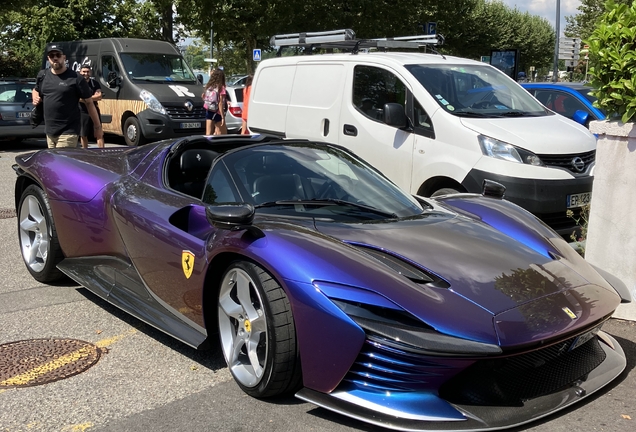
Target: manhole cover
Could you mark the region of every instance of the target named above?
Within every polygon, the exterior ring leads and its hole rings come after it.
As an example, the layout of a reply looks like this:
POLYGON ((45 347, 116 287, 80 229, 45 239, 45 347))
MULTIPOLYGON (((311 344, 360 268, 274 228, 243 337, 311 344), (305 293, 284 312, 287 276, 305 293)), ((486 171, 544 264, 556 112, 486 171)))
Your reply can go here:
POLYGON ((0 388, 24 387, 44 384, 73 376, 86 370, 92 366, 100 359, 101 351, 97 346, 80 340, 68 339, 32 339, 0 345, 0 388))
POLYGON ((7 208, 0 208, 0 219, 6 219, 16 217, 16 213, 15 209, 7 208))

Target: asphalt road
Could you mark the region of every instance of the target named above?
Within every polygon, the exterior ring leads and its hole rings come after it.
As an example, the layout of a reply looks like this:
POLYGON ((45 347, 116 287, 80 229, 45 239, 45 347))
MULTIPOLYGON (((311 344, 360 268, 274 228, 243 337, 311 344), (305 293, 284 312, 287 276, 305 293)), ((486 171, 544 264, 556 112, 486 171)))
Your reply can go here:
MULTIPOLYGON (((37 386, 0 390, 0 432, 16 432, 49 431, 53 432, 208 431, 381 431, 385 429, 351 420, 292 398, 261 401, 247 396, 234 384, 219 352, 198 352, 127 316, 81 287, 69 283, 55 286, 43 285, 31 278, 21 258, 17 236, 16 217, 7 211, 14 208, 13 191, 15 175, 11 167, 17 154, 47 147, 43 141, 28 141, 18 145, 0 142, 0 243, 0 344, 23 340, 58 337, 83 340, 105 348, 105 353, 95 365, 78 375, 37 386)), ((636 429, 636 327, 634 322, 612 320, 603 328, 618 339, 628 356, 628 367, 620 377, 604 389, 574 407, 515 430, 551 432, 594 431, 632 431, 636 429)), ((106 137, 110 145, 122 145, 121 140, 106 137)), ((3 365, 0 357, 0 373, 3 365)))

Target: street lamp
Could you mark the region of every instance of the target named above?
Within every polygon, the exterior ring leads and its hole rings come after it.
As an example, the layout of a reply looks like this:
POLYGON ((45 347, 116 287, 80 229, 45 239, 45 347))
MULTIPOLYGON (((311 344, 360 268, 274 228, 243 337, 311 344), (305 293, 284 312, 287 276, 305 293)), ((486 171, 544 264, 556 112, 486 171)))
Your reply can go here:
POLYGON ((559 50, 560 28, 560 0, 556 0, 556 18, 555 22, 556 32, 556 38, 554 56, 553 72, 552 81, 557 83, 558 77, 558 60, 559 50))

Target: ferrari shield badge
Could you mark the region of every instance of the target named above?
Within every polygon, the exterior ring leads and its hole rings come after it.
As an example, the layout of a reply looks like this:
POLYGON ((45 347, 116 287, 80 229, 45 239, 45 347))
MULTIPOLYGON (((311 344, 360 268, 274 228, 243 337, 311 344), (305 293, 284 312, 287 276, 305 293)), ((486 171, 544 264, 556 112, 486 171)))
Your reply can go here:
POLYGON ((567 307, 563 307, 562 310, 573 320, 577 318, 576 314, 567 307))
POLYGON ((183 250, 185 251, 182 251, 182 268, 184 273, 187 279, 188 278, 189 279, 193 271, 195 257, 193 253, 187 250, 183 250))

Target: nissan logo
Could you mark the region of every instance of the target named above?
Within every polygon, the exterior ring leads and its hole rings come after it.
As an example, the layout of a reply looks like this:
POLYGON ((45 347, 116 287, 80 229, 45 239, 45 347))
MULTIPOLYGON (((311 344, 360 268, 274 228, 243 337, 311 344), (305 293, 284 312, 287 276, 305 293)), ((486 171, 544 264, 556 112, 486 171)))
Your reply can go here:
POLYGON ((584 170, 585 166, 585 164, 581 157, 575 157, 574 159, 573 157, 571 164, 574 169, 578 172, 582 172, 584 170))
POLYGON ((193 109, 193 103, 190 101, 186 101, 184 105, 187 110, 187 111, 191 112, 193 109))

